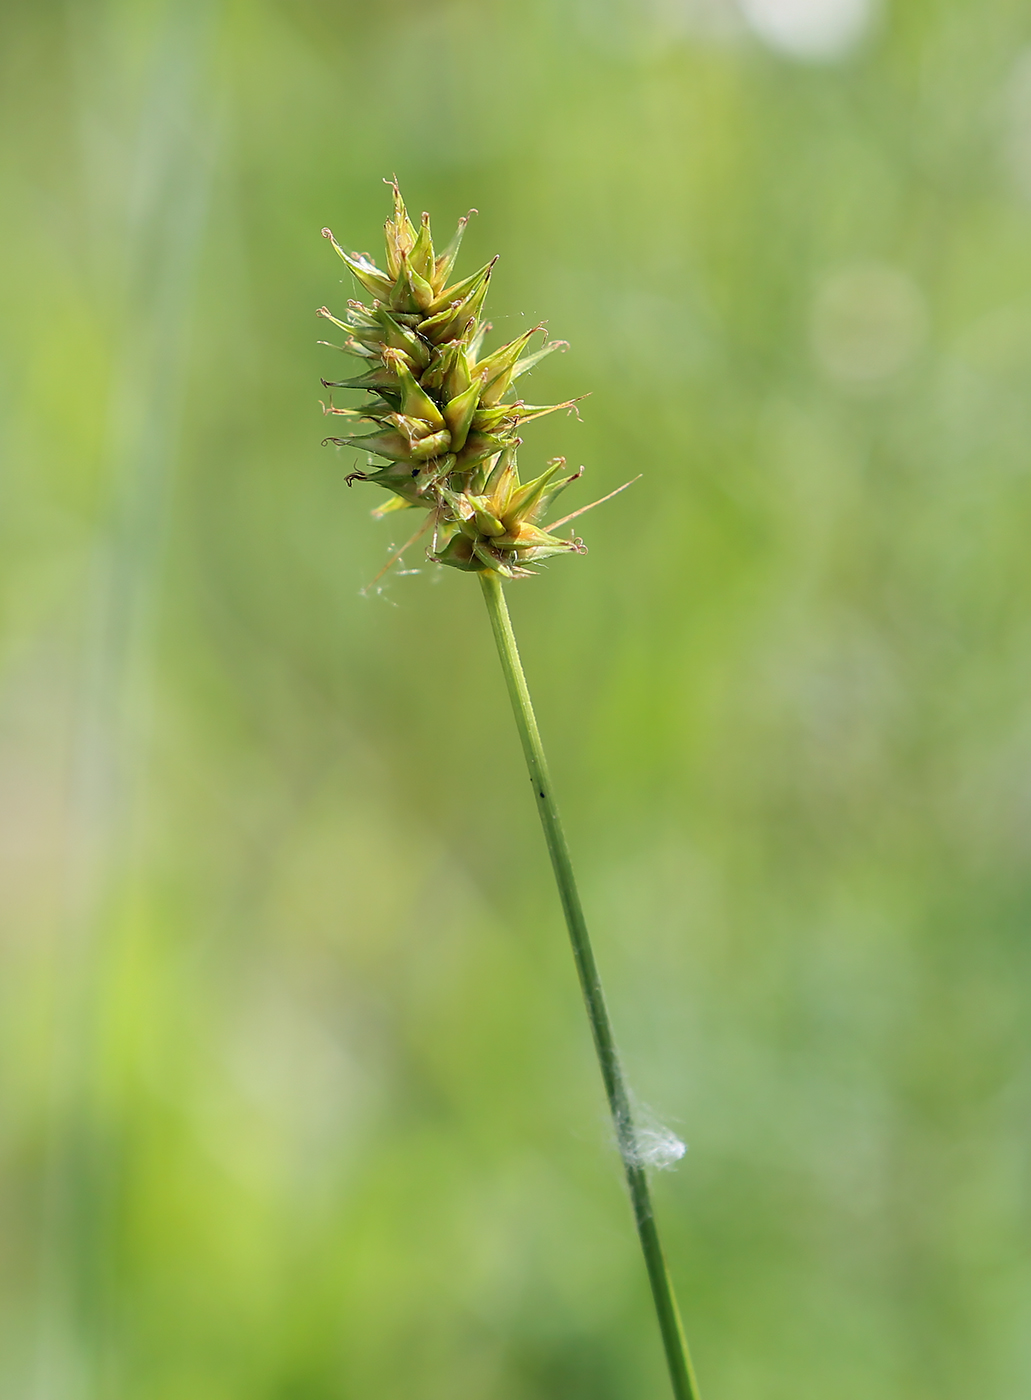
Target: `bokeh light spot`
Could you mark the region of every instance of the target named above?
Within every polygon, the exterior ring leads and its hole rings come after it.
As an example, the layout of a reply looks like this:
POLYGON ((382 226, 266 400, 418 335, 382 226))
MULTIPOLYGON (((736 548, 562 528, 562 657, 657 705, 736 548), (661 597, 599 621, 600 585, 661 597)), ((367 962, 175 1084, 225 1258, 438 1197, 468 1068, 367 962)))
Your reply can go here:
POLYGON ((814 354, 823 371, 835 381, 859 387, 874 386, 891 378, 913 361, 925 339, 927 318, 923 297, 911 277, 897 269, 872 263, 851 266, 827 277, 816 293, 811 330, 814 354))
POLYGON ((799 59, 814 61, 835 59, 850 51, 868 30, 873 14, 872 0, 740 0, 742 13, 756 35, 771 48, 799 59))

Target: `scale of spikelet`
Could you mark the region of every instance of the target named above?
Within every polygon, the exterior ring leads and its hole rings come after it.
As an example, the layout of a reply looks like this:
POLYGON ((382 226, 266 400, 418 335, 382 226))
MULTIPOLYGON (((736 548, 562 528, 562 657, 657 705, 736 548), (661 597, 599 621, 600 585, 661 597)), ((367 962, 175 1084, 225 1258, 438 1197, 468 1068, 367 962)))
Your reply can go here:
POLYGON ((394 493, 391 501, 374 513, 421 506, 433 512, 434 545, 431 557, 443 564, 474 572, 490 570, 509 578, 527 575, 526 565, 564 552, 583 552, 582 541, 555 537, 534 523, 543 509, 579 473, 563 477, 564 459, 552 460, 540 478, 520 483, 516 459, 519 425, 573 403, 539 406, 507 398, 516 379, 565 342, 553 341, 527 354, 536 327, 490 354, 482 355, 483 340, 490 326, 480 318, 495 259, 471 276, 448 285, 468 218, 461 219, 455 237, 441 254, 434 253, 428 213, 415 229, 393 180, 394 214, 386 223, 386 272, 364 254, 346 254, 326 228, 322 232, 372 300, 371 306, 351 300, 342 320, 321 307, 318 313, 348 334, 342 349, 365 361, 364 374, 324 386, 367 391, 369 400, 357 410, 327 404, 324 411, 372 426, 373 431, 324 440, 368 452, 370 470, 352 472, 347 481, 372 481, 394 493))

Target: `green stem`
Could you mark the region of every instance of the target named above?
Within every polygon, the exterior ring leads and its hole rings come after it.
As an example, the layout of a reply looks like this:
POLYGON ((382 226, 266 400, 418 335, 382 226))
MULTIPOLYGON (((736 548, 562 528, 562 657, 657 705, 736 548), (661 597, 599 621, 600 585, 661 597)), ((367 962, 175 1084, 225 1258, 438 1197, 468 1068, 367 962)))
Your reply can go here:
POLYGON ((573 953, 630 1194, 635 1221, 645 1259, 673 1389, 676 1400, 699 1400, 699 1394, 671 1281, 655 1223, 646 1173, 640 1157, 627 1089, 557 807, 548 768, 500 579, 496 574, 483 572, 480 578, 573 949, 573 953))

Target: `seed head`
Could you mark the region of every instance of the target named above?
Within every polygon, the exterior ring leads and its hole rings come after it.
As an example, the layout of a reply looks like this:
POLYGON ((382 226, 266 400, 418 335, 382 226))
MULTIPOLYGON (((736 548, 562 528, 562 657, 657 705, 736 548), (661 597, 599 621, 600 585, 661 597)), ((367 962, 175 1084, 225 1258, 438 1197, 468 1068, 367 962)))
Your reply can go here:
POLYGON ((363 391, 368 397, 359 408, 338 407, 330 400, 323 411, 372 428, 324 440, 368 452, 368 471, 353 471, 346 480, 374 482, 392 493, 390 501, 373 512, 379 516, 398 509, 419 508, 432 512, 433 560, 470 572, 492 571, 508 579, 531 575, 528 565, 560 553, 585 552, 580 539, 554 536, 535 522, 544 509, 579 472, 563 476, 564 459, 553 459, 535 481, 520 482, 516 460, 521 424, 574 404, 532 405, 511 397, 515 380, 566 342, 550 341, 531 351, 531 340, 545 328, 536 327, 487 355, 482 346, 490 325, 482 319, 482 310, 496 258, 467 278, 448 284, 469 216, 460 219, 455 236, 444 251, 436 254, 426 213, 417 229, 411 222, 396 180, 390 181, 395 209, 385 225, 386 272, 365 255, 344 252, 328 228, 322 231, 371 300, 371 306, 352 299, 340 319, 323 306, 317 313, 346 333, 340 349, 363 360, 362 374, 324 386, 363 391))

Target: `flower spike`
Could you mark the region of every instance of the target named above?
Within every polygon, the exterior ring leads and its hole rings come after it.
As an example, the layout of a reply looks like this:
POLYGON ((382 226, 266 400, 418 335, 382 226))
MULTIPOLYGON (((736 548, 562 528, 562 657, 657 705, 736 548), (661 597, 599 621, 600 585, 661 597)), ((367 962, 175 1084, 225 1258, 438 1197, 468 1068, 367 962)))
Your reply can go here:
POLYGON ((316 314, 345 332, 341 350, 362 359, 364 371, 355 377, 323 382, 326 388, 365 392, 366 400, 350 408, 325 403, 323 412, 347 419, 356 432, 324 441, 368 453, 368 470, 351 471, 348 482, 369 481, 391 492, 390 502, 373 513, 416 507, 432 512, 432 559, 463 570, 517 579, 533 571, 528 566, 559 553, 583 553, 582 541, 557 537, 536 523, 548 501, 580 474, 559 479, 565 462, 557 458, 535 481, 520 483, 516 458, 521 424, 574 403, 535 405, 508 397, 513 381, 566 342, 550 340, 535 352, 526 353, 539 325, 484 357, 481 346, 490 326, 481 316, 496 258, 465 278, 450 282, 469 214, 459 220, 457 233, 441 254, 434 250, 429 215, 424 213, 417 225, 409 215, 396 178, 391 179, 393 210, 385 225, 385 270, 366 254, 346 252, 327 228, 322 231, 372 304, 352 299, 339 317, 324 306, 316 314))

